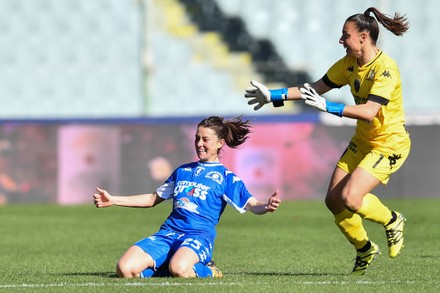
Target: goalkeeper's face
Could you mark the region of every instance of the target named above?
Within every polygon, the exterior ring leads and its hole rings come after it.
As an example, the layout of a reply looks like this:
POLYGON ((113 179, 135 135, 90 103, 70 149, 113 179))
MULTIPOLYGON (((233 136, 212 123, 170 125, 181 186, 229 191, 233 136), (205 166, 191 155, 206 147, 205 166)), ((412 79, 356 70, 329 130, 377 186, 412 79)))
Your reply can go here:
POLYGON ((224 139, 219 139, 219 138, 214 130, 209 128, 203 127, 198 127, 197 132, 195 136, 195 143, 194 141, 196 153, 200 161, 205 162, 219 162, 219 153, 221 149, 225 143, 224 139))
POLYGON ((345 47, 347 55, 350 55, 359 58, 362 56, 363 45, 365 42, 367 36, 367 32, 359 32, 357 27, 355 23, 351 21, 347 21, 344 25, 341 38, 339 39, 339 43, 345 47))

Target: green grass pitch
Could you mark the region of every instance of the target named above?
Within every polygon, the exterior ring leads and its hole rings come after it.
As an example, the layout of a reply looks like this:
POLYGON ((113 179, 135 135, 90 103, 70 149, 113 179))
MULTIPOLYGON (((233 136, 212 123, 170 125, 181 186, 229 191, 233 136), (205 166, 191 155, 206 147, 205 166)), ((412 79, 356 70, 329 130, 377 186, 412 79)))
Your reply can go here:
POLYGON ((391 208, 402 212, 407 218, 405 233, 405 246, 400 256, 394 259, 388 257, 384 230, 379 225, 367 222, 366 227, 371 239, 381 246, 382 253, 363 276, 351 276, 350 272, 354 263, 354 251, 333 223, 333 218, 322 201, 285 201, 277 213, 259 216, 248 213, 241 215, 230 207, 227 208, 219 224, 214 258, 224 275, 223 279, 189 279, 167 278, 141 279, 119 279, 114 276, 115 263, 120 256, 133 242, 156 231, 169 213, 171 207, 169 203, 164 203, 152 209, 134 209, 115 207, 97 210, 94 206, 15 205, 0 207, 0 292, 144 292, 149 289, 158 292, 440 292, 440 244, 439 214, 440 198, 432 199, 396 199, 383 201, 391 208))

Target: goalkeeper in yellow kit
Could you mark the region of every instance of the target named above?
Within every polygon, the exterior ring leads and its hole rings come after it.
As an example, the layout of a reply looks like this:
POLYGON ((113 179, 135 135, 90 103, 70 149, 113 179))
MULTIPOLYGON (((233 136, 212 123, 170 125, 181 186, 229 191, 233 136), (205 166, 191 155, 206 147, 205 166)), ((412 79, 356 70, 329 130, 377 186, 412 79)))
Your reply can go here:
POLYGON ((272 102, 274 106, 282 106, 284 101, 302 99, 309 105, 338 116, 357 119, 356 132, 336 166, 332 175, 325 201, 327 207, 334 215, 336 225, 357 250, 353 274, 363 274, 373 260, 380 252, 379 247, 369 239, 363 225, 363 219, 378 223, 384 226, 388 243, 390 257, 396 257, 403 246, 403 232, 405 217, 400 213, 389 209, 371 192, 379 183, 386 184, 390 176, 400 168, 408 156, 411 144, 409 136, 405 128, 400 75, 396 63, 376 46, 379 33, 379 23, 394 34, 400 36, 409 29, 406 18, 397 13, 392 17, 386 15, 371 6, 363 13, 352 15, 345 21, 339 42, 346 50, 346 55, 332 66, 323 77, 314 83, 291 87, 271 90, 259 82, 251 81, 252 86, 246 89, 245 97, 249 99, 248 104, 255 105, 254 109, 258 110, 264 105, 272 102), (334 88, 339 88, 349 84, 356 105, 347 105, 328 101, 320 95, 334 88))

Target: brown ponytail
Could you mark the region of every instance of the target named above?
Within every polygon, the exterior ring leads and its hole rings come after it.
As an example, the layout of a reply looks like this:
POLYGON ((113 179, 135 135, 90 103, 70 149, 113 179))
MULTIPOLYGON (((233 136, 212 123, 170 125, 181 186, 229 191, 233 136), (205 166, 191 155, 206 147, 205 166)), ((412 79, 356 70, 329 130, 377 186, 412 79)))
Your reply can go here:
POLYGON ((379 34, 379 30, 378 21, 384 27, 395 35, 398 36, 402 36, 409 28, 409 24, 406 17, 396 12, 393 17, 391 17, 382 13, 377 9, 373 7, 370 7, 363 13, 356 14, 349 17, 346 21, 351 21, 355 23, 357 27, 359 32, 367 30, 369 33, 375 45, 377 41, 379 34), (369 15, 373 12, 374 17, 369 15))
POLYGON ((227 146, 231 148, 235 148, 244 143, 248 139, 248 135, 251 131, 250 120, 242 121, 242 115, 226 121, 223 117, 215 116, 211 116, 204 119, 198 124, 198 127, 204 127, 212 129, 216 132, 216 134, 220 139, 224 139, 227 146))

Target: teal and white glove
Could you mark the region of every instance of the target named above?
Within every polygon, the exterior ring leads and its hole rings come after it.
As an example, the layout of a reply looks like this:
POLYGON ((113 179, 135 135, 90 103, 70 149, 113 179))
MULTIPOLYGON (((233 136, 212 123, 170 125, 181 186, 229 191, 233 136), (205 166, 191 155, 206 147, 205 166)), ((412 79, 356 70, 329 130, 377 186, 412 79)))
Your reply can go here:
POLYGON ((326 112, 342 117, 343 112, 345 107, 345 104, 331 102, 326 100, 326 99, 318 94, 315 89, 311 87, 307 82, 303 85, 305 86, 300 88, 301 94, 301 98, 304 99, 306 104, 314 107, 322 111, 326 112))
POLYGON ((249 98, 248 104, 251 105, 258 104, 254 108, 254 110, 258 110, 268 103, 272 102, 274 107, 285 106, 283 101, 287 99, 287 92, 288 92, 287 88, 276 89, 274 90, 269 90, 266 86, 262 84, 257 81, 250 81, 252 87, 245 88, 245 98, 249 98))

